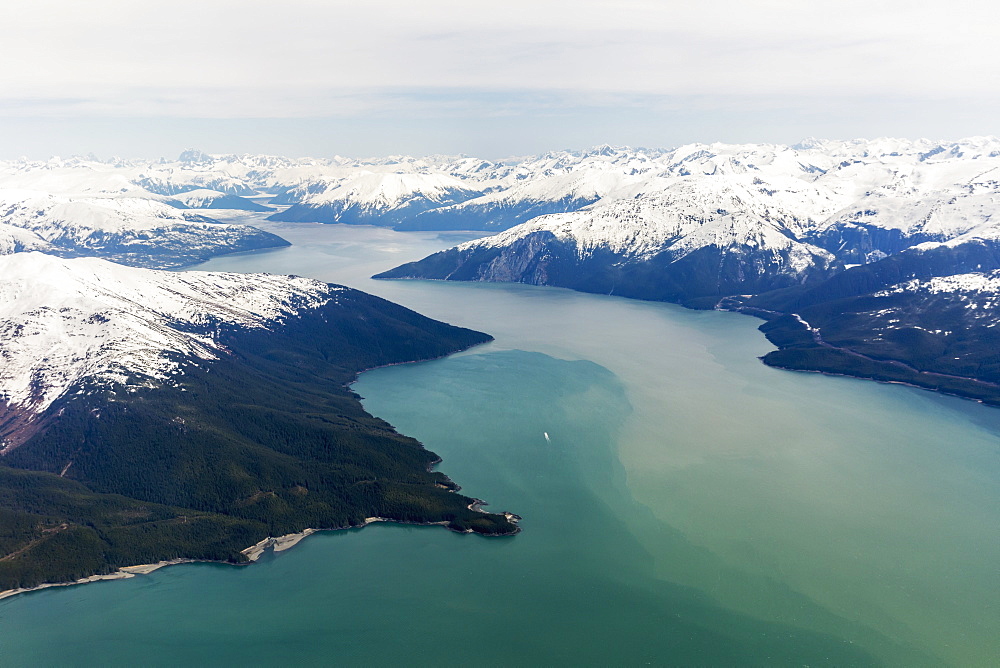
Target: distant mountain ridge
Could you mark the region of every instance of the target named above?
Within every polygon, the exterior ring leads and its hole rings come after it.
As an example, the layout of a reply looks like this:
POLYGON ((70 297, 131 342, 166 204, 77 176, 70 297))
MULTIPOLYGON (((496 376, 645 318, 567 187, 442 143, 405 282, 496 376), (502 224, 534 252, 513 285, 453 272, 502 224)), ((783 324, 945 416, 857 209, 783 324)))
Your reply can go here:
POLYGON ((601 146, 585 151, 555 151, 537 156, 494 161, 463 156, 391 157, 358 160, 338 156, 325 159, 246 155, 211 155, 191 150, 175 161, 97 161, 84 158, 0 162, 0 187, 30 189, 66 194, 161 196, 167 198, 206 189, 237 197, 266 193, 274 196, 273 203, 290 207, 274 214, 276 220, 383 225, 407 229, 479 229, 499 232, 542 214, 565 213, 618 200, 666 192, 685 179, 751 180, 758 194, 807 222, 816 243, 830 250, 845 239, 861 249, 864 234, 875 253, 895 252, 900 244, 893 237, 939 240, 953 233, 963 216, 970 225, 979 222, 996 186, 995 160, 1000 156, 1000 141, 991 136, 943 142, 895 139, 838 141, 810 139, 791 146, 768 144, 691 144, 671 149, 649 149, 601 146))
POLYGON ((443 174, 418 174, 360 172, 339 182, 328 183, 316 182, 285 191, 281 200, 296 202, 286 210, 272 215, 269 220, 304 222, 333 222, 353 224, 371 224, 377 220, 379 225, 396 226, 424 212, 477 197, 483 193, 455 177, 443 174))

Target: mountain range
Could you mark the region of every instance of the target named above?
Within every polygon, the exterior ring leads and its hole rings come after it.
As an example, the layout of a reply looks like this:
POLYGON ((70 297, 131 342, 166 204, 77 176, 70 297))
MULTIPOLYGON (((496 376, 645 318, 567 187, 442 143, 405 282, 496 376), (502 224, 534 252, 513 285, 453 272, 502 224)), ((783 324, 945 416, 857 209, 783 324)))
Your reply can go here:
POLYGON ((381 273, 375 277, 515 282, 566 287, 583 291, 681 303, 693 308, 735 308, 770 320, 762 329, 781 350, 763 359, 776 366, 848 374, 916 384, 996 403, 998 399, 991 347, 978 333, 996 320, 992 302, 941 286, 980 286, 979 297, 989 293, 991 272, 1000 268, 1000 182, 1000 139, 976 138, 952 142, 889 140, 839 142, 811 140, 794 146, 699 144, 661 153, 653 162, 659 166, 628 186, 576 211, 540 216, 506 230, 381 273), (976 310, 975 326, 961 324, 972 310, 976 310), (885 318, 888 301, 899 317, 885 318), (927 282, 952 276, 952 282, 927 282))
MULTIPOLYGON (((982 137, 951 141, 888 139, 838 141, 809 139, 790 146, 771 144, 691 144, 667 150, 603 146, 500 161, 458 156, 303 159, 253 155, 210 155, 190 149, 175 160, 139 161, 74 158, 0 163, 0 252, 36 250, 68 256, 93 255, 146 267, 178 267, 224 252, 280 246, 288 242, 248 225, 220 225, 204 215, 221 206, 251 211, 273 207, 275 220, 381 225, 403 230, 473 229, 495 234, 385 272, 379 277, 524 282, 679 303, 698 308, 737 308, 773 320, 833 300, 830 312, 862 305, 857 300, 921 280, 968 274, 984 275, 996 269, 1000 224, 993 216, 1000 202, 1000 139, 982 137)), ((921 327, 942 341, 916 336, 918 350, 875 338, 864 348, 872 359, 904 362, 915 369, 906 382, 931 385, 921 373, 939 368, 944 358, 927 367, 931 349, 946 350, 958 334, 942 320, 943 310, 929 309, 888 324, 890 331, 921 327)), ((766 362, 805 369, 820 353, 789 348, 778 329, 768 326, 769 337, 784 349, 766 362)), ((969 366, 962 373, 985 383, 988 375, 969 366)), ((830 332, 834 323, 812 317, 817 326, 830 332)))

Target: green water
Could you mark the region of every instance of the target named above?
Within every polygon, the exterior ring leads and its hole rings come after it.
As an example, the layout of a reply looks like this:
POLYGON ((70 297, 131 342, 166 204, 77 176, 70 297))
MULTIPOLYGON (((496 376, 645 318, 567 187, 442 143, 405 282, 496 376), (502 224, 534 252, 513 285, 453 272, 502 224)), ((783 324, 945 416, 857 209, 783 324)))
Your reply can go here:
POLYGON ((748 317, 524 286, 369 281, 369 274, 452 244, 461 237, 334 226, 273 226, 297 245, 280 251, 216 259, 203 268, 304 274, 361 287, 443 320, 492 332, 497 342, 447 359, 368 372, 355 385, 370 410, 443 456, 442 468, 471 494, 524 516, 522 534, 503 540, 453 534, 442 529, 382 525, 310 537, 294 549, 245 568, 208 564, 176 566, 130 580, 46 590, 0 602, 0 665, 364 664, 581 665, 996 665, 1000 650, 1000 411, 908 388, 767 369, 755 359, 770 348, 748 317))

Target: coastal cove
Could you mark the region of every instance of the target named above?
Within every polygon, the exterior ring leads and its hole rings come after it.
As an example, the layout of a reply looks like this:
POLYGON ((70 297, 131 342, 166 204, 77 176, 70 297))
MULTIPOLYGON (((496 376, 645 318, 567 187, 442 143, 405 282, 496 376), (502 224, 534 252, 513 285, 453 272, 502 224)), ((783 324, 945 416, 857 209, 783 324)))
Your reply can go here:
POLYGON ((368 371, 353 386, 369 411, 442 456, 441 470, 463 486, 462 493, 523 516, 519 536, 490 538, 388 523, 313 535, 288 552, 265 551, 250 568, 191 563, 97 586, 52 588, 0 601, 0 658, 5 665, 237 663, 496 664, 658 664, 986 666, 1000 653, 1000 620, 992 603, 1000 596, 1000 549, 993 528, 1000 525, 1000 410, 911 388, 771 369, 757 359, 772 350, 752 317, 531 286, 368 280, 370 275, 466 239, 462 234, 402 233, 377 228, 261 223, 250 215, 239 218, 293 241, 287 249, 218 258, 198 268, 302 274, 363 289, 444 321, 490 333, 496 341, 444 359, 368 371))

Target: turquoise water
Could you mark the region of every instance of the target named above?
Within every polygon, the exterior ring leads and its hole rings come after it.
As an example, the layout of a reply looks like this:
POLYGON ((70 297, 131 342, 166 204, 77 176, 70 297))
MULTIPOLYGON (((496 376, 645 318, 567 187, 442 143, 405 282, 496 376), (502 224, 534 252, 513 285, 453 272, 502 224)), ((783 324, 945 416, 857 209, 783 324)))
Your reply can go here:
POLYGON ((442 470, 493 509, 521 513, 524 532, 512 538, 489 539, 432 529, 376 524, 361 530, 321 534, 247 569, 208 564, 173 567, 136 579, 41 591, 0 602, 0 665, 358 664, 591 665, 626 664, 734 665, 994 665, 1000 650, 1000 456, 1000 411, 903 387, 768 369, 755 358, 770 348, 747 317, 533 287, 372 281, 366 276, 461 239, 364 228, 302 225, 273 228, 297 244, 290 249, 216 259, 204 268, 305 274, 362 288, 444 320, 493 333, 496 342, 447 359, 368 372, 354 385, 370 410, 443 456, 442 470))

